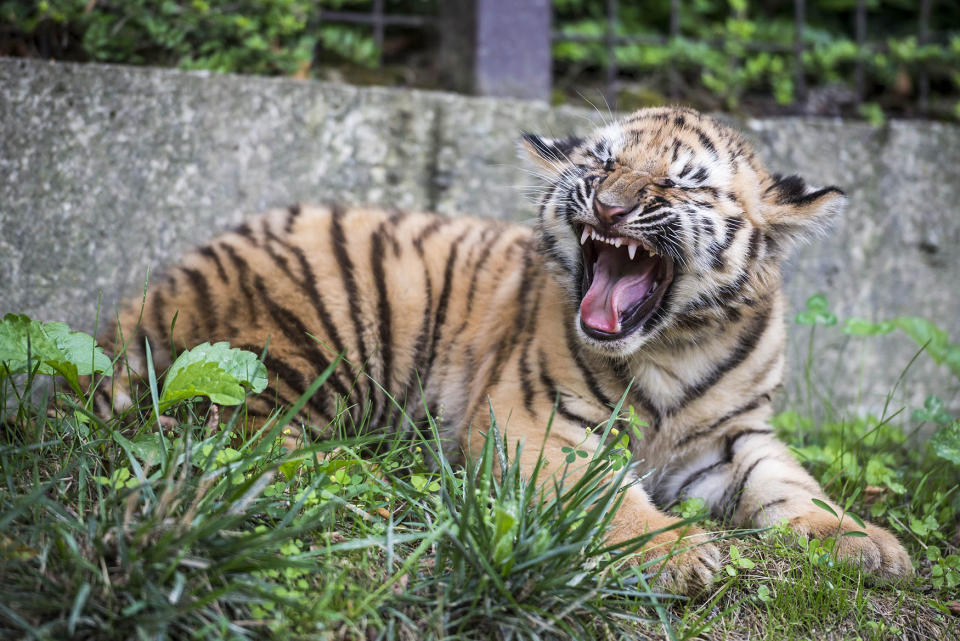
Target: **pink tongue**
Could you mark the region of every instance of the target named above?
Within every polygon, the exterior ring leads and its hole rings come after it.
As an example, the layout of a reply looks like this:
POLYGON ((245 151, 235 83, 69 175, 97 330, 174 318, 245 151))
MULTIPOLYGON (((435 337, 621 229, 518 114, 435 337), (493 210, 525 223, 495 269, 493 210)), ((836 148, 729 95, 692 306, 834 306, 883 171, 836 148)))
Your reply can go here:
POLYGON ((608 333, 618 333, 620 329, 620 315, 632 307, 646 295, 653 285, 656 261, 627 261, 613 248, 601 250, 593 268, 594 276, 588 291, 581 301, 580 312, 582 321, 590 328, 608 333))

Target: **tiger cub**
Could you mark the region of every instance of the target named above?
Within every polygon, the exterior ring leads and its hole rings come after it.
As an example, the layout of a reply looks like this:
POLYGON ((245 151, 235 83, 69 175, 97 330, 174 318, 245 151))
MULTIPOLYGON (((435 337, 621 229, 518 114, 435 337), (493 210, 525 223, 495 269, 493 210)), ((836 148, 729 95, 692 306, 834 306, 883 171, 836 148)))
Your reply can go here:
MULTIPOLYGON (((632 379, 627 398, 647 423, 642 439, 630 443, 645 481, 628 489, 609 536, 614 543, 678 521, 661 510, 686 497, 703 497, 714 514, 735 526, 764 527, 785 520, 801 535, 824 537, 859 529, 848 517, 840 522, 810 500, 816 497, 841 512, 770 431, 771 397, 782 381, 784 366, 784 306, 779 265, 796 241, 823 227, 844 208, 844 194, 835 187, 811 189, 799 177, 769 174, 736 131, 685 107, 644 109, 581 138, 551 139, 524 134, 521 144, 549 178, 535 229, 492 220, 360 208, 297 207, 269 212, 193 252, 148 290, 141 318, 141 300, 130 301, 119 315, 120 335, 128 337, 127 366, 97 400, 102 412, 131 405, 134 393, 122 384, 144 371, 143 336, 149 339, 158 371, 169 363, 169 345, 186 348, 204 341, 224 341, 259 353, 268 341, 269 390, 250 402, 251 413, 265 415, 278 403, 290 405, 341 351, 347 358, 304 410, 303 421, 322 432, 336 414, 339 394, 358 423, 364 411, 372 428, 399 424, 398 405, 421 408, 421 394, 465 450, 476 450, 482 440, 469 433, 489 424, 488 398, 512 442, 525 441, 520 463, 531 471, 541 449, 554 472, 566 458, 561 448, 599 445, 584 429, 604 422, 632 379)), ((669 530, 653 539, 646 553, 658 557, 672 543, 702 542, 666 562, 660 581, 673 590, 691 592, 706 584, 720 565, 720 551, 701 530, 669 530)), ((838 552, 877 574, 895 577, 912 573, 910 558, 892 534, 868 523, 865 537, 838 537, 838 552)), ((111 334, 103 344, 119 349, 111 334)))

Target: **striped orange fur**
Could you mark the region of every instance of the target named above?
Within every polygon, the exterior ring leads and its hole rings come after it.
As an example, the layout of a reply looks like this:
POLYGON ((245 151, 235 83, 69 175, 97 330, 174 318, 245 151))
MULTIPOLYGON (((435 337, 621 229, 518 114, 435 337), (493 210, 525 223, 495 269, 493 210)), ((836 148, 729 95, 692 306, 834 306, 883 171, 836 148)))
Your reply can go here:
MULTIPOLYGON (((129 339, 128 368, 98 400, 101 413, 130 405, 135 394, 120 382, 143 373, 142 337, 149 338, 159 369, 169 363, 169 346, 188 347, 206 341, 224 341, 259 352, 268 341, 269 390, 250 402, 251 413, 267 414, 276 402, 292 403, 341 350, 348 359, 304 411, 303 421, 322 433, 337 411, 336 396, 342 396, 358 425, 366 411, 370 427, 398 426, 401 414, 371 378, 417 416, 421 395, 441 418, 447 434, 466 448, 479 446, 470 429, 489 424, 488 398, 512 442, 525 441, 521 464, 530 471, 541 448, 554 471, 564 462, 563 447, 599 445, 584 429, 604 422, 632 379, 628 401, 648 424, 640 441, 630 443, 645 481, 629 489, 610 536, 616 542, 677 521, 660 510, 688 496, 702 496, 715 514, 738 526, 766 526, 786 519, 800 534, 817 536, 858 528, 848 518, 839 523, 810 500, 830 501, 768 426, 772 397, 783 378, 785 329, 780 264, 793 244, 824 226, 843 208, 844 196, 837 188, 811 189, 800 178, 770 175, 737 132, 688 108, 644 109, 582 138, 552 140, 525 134, 523 144, 543 171, 546 185, 536 229, 490 220, 358 208, 296 207, 266 213, 194 251, 148 290, 140 324, 140 300, 129 302, 120 313, 120 330, 129 339), (546 429, 556 402, 557 413, 548 437, 546 429)), ((866 537, 844 537, 840 552, 880 575, 903 576, 913 568, 898 540, 884 530, 868 524, 866 537)), ((706 542, 668 561, 664 581, 673 589, 691 591, 708 581, 721 559, 716 545, 706 542)), ((658 535, 653 544, 706 540, 702 531, 658 535)), ((112 334, 101 341, 118 350, 112 334)))

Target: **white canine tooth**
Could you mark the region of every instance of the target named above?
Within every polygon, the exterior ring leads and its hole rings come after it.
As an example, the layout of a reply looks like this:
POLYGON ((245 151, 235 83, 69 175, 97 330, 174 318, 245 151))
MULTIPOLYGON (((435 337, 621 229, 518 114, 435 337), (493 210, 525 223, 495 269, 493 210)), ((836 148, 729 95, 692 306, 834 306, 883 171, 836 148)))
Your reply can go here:
POLYGON ((580 244, 583 245, 589 236, 590 235, 590 231, 589 227, 585 227, 582 233, 580 241, 580 244))
POLYGON ((629 244, 628 247, 628 251, 629 257, 632 261, 635 258, 637 247, 635 244, 629 244))

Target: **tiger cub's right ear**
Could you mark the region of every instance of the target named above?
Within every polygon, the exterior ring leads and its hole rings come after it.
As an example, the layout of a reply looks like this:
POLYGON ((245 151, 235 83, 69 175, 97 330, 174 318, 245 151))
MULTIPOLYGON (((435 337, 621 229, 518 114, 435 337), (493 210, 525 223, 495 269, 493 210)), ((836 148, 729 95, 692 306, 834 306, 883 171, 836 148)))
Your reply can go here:
POLYGON ((566 166, 572 163, 570 157, 574 150, 583 143, 583 138, 572 136, 565 138, 546 138, 525 132, 521 136, 521 145, 529 156, 539 165, 554 174, 560 174, 566 166))
POLYGON ((800 177, 795 175, 784 177, 774 173, 766 178, 762 195, 763 215, 766 236, 782 249, 784 254, 795 245, 806 240, 824 233, 842 212, 846 204, 845 192, 834 186, 819 188, 808 185, 800 177))

